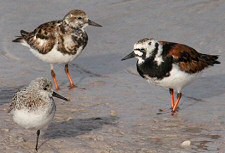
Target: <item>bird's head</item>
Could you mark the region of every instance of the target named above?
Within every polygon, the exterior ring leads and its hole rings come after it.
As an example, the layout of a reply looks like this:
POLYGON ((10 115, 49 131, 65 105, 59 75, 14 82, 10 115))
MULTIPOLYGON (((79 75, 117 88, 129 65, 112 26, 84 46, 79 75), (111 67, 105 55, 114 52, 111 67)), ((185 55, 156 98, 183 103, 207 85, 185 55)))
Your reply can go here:
POLYGON ((160 44, 157 40, 147 38, 143 38, 145 39, 142 39, 135 43, 134 46, 133 51, 122 59, 122 60, 131 59, 129 58, 134 58, 134 57, 138 59, 138 63, 143 63, 146 59, 150 58, 154 58, 158 52, 160 44))
POLYGON ((48 97, 52 98, 53 96, 61 99, 66 101, 70 101, 68 99, 64 97, 53 91, 53 87, 52 82, 48 79, 43 77, 39 77, 41 78, 38 78, 34 80, 30 83, 29 88, 33 88, 35 91, 39 92, 42 96, 47 97, 48 97))
POLYGON ((85 12, 81 10, 71 10, 70 12, 66 14, 63 20, 66 24, 73 28, 79 28, 83 29, 89 25, 100 27, 102 27, 102 26, 98 24, 93 21, 90 20, 85 12))

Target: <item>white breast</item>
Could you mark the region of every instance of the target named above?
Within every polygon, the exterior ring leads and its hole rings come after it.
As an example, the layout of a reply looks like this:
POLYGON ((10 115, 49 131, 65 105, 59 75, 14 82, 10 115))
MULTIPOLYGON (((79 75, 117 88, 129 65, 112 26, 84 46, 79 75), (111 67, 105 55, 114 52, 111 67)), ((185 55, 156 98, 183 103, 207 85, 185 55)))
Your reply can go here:
POLYGON ((168 77, 166 77, 161 80, 157 80, 157 78, 151 78, 146 75, 147 81, 159 86, 161 86, 167 88, 172 88, 179 92, 187 85, 191 83, 195 78, 199 76, 200 73, 193 74, 189 74, 182 71, 181 71, 177 65, 173 64, 172 71, 171 69, 170 76, 168 77))
POLYGON ((23 44, 23 45, 29 47, 31 52, 37 57, 43 61, 51 64, 61 64, 68 63, 75 59, 75 58, 79 56, 83 49, 83 48, 81 45, 78 49, 76 54, 74 55, 64 54, 57 50, 57 45, 55 45, 51 51, 46 54, 42 54, 38 52, 38 51, 31 48, 28 44, 24 43, 23 44))
POLYGON ((55 114, 56 108, 54 101, 52 106, 51 104, 51 107, 40 108, 37 110, 32 110, 24 109, 18 110, 16 108, 13 112, 13 120, 19 125, 27 129, 40 129, 48 125, 53 118, 55 114))

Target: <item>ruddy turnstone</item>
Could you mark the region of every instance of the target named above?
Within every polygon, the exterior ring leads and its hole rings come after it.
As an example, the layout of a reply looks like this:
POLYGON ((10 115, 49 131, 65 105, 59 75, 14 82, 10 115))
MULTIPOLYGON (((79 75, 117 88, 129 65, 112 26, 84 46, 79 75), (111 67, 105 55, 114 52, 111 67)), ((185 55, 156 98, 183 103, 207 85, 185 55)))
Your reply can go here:
POLYGON ((159 41, 152 39, 144 38, 135 43, 134 46, 133 52, 132 52, 121 60, 125 60, 131 58, 137 58, 137 65, 136 63, 138 73, 145 79, 150 82, 156 85, 168 88, 171 95, 171 99, 172 113, 176 112, 178 108, 182 95, 182 89, 187 85, 191 83, 199 74, 204 69, 215 64, 221 64, 217 61, 218 57, 217 55, 211 55, 203 54, 198 52, 194 49, 186 45, 177 43, 163 41, 159 41), (175 103, 174 90, 178 91, 177 92, 177 99, 175 103))
POLYGON ((88 35, 83 29, 89 25, 100 27, 102 26, 90 20, 85 12, 81 10, 73 10, 68 13, 65 16, 62 20, 53 21, 42 24, 33 31, 31 32, 27 32, 23 30, 20 31, 21 36, 17 36, 19 37, 12 41, 14 42, 18 42, 25 46, 29 47, 31 52, 40 59, 45 62, 50 63, 51 68, 51 72, 57 91, 59 87, 54 70, 53 64, 65 64, 65 71, 69 80, 71 89, 76 86, 73 81, 69 71, 68 64, 70 62, 77 57, 83 50, 87 44, 88 40, 88 35))
POLYGON ((37 78, 29 84, 29 86, 16 93, 12 100, 12 102, 8 111, 12 113, 13 115, 13 120, 19 125, 25 128, 26 129, 35 129, 37 130, 36 145, 35 149, 38 150, 38 141, 40 133, 40 129, 41 129, 49 124, 53 118, 55 114, 56 108, 56 106, 53 99, 53 96, 62 99, 66 101, 68 101, 68 99, 58 94, 52 90, 52 82, 45 78, 37 78))

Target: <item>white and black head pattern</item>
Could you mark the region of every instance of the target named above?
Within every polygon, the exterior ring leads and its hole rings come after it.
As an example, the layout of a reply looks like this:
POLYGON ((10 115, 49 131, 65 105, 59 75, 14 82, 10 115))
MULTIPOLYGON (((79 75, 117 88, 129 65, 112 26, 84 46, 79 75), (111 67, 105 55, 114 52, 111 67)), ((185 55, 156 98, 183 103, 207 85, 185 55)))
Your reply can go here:
POLYGON ((155 60, 158 66, 159 65, 163 62, 162 56, 161 58, 162 50, 162 46, 158 41, 154 39, 145 38, 138 41, 138 42, 134 44, 134 47, 133 52, 128 55, 121 60, 123 60, 135 57, 136 58, 138 59, 138 64, 141 64, 148 59, 151 60, 155 60))
POLYGON ((138 61, 139 64, 143 63, 146 59, 150 58, 151 59, 155 59, 158 64, 159 64, 163 61, 161 57, 160 59, 162 51, 162 47, 158 41, 153 39, 143 38, 145 39, 140 40, 136 43, 134 45, 134 51, 133 49, 136 59, 137 57, 138 61))
POLYGON ((162 44, 158 41, 154 39, 145 38, 138 41, 138 42, 134 44, 134 47, 133 52, 132 52, 123 58, 122 60, 125 60, 131 58, 137 58, 137 70, 142 77, 145 78, 147 76, 152 78, 161 79, 169 76, 169 72, 171 71, 172 67, 172 58, 164 58, 163 55, 163 48, 162 44))

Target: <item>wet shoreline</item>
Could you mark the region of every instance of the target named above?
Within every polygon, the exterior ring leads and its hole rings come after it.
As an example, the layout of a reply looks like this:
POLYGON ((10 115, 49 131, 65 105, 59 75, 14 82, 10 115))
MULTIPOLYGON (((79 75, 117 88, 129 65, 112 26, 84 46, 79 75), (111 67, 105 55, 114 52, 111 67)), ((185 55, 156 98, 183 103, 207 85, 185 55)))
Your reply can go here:
POLYGON ((56 65, 55 70, 62 89, 58 92, 72 100, 66 104, 56 100, 57 110, 53 122, 41 132, 39 153, 50 153, 96 153, 177 153, 202 152, 213 153, 217 152, 221 153, 225 152, 225 121, 224 117, 225 73, 223 62, 225 57, 224 52, 224 14, 225 4, 222 0, 214 1, 198 0, 182 1, 170 0, 166 2, 162 0, 156 1, 136 1, 132 0, 100 1, 94 0, 90 2, 78 1, 59 1, 49 2, 45 0, 34 2, 23 0, 19 2, 11 1, 0 2, 0 11, 2 15, 0 27, 2 34, 0 41, 0 142, 0 153, 9 152, 16 153, 20 152, 27 153, 34 152, 35 130, 26 130, 13 123, 11 116, 6 111, 14 93, 37 77, 47 77, 51 79, 49 64, 42 62, 32 55, 27 48, 10 42, 21 29, 30 30, 44 22, 61 18, 69 10, 75 8, 83 9, 90 14, 90 18, 103 25, 103 28, 86 28, 89 39, 88 44, 81 56, 70 64, 71 74, 79 88, 70 90, 68 81, 62 65, 56 65), (170 104, 170 97, 167 89, 150 85, 137 74, 134 60, 121 63, 120 59, 132 50, 134 42, 145 37, 153 37, 157 39, 183 43, 189 45, 203 53, 220 55, 219 60, 221 64, 205 71, 200 78, 184 90, 184 97, 181 102, 180 109, 177 115, 171 116, 170 112, 157 115, 159 109, 169 110, 170 104), (181 146, 185 142, 191 141, 190 146, 181 146))

